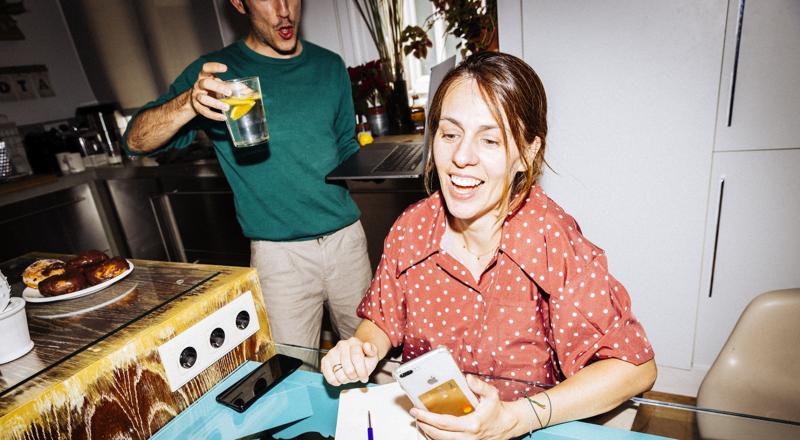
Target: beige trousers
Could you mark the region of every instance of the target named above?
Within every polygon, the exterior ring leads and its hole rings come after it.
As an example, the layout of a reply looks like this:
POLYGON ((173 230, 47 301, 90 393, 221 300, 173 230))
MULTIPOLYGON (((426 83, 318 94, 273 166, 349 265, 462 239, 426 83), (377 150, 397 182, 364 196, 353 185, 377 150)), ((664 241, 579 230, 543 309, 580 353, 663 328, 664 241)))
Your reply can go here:
POLYGON ((323 305, 327 304, 332 323, 343 340, 352 336, 360 320, 356 314, 356 309, 368 287, 372 276, 367 250, 365 233, 360 220, 329 235, 307 241, 289 242, 251 241, 251 266, 257 268, 273 338, 277 342, 319 348, 323 305))

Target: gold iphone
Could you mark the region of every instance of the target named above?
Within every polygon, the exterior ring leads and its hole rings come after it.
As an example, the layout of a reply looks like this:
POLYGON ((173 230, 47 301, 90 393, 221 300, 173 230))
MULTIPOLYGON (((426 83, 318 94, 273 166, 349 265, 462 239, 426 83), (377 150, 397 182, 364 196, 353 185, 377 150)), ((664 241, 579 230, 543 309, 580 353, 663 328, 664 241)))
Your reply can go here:
POLYGON ((416 407, 432 412, 457 416, 467 415, 474 411, 478 404, 478 400, 467 384, 466 380, 446 347, 439 347, 400 366, 393 372, 393 376, 416 407))

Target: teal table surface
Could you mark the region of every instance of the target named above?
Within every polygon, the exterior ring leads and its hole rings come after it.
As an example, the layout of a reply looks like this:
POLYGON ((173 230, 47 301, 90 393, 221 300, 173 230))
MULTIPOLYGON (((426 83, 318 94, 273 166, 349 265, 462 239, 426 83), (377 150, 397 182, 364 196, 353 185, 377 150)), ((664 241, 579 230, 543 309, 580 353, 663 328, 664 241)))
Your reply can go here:
MULTIPOLYGON (((296 371, 261 398, 242 414, 216 402, 216 396, 229 386, 260 365, 256 362, 248 361, 213 388, 153 436, 156 440, 175 439, 230 439, 255 436, 260 433, 268 438, 291 439, 306 433, 317 433, 323 437, 332 438, 336 431, 339 392, 343 389, 328 386, 319 372, 296 371), (281 426, 276 432, 263 432, 281 426)), ((607 439, 639 440, 664 439, 662 437, 622 430, 581 422, 570 422, 537 431, 531 436, 522 437, 538 440, 607 439)))

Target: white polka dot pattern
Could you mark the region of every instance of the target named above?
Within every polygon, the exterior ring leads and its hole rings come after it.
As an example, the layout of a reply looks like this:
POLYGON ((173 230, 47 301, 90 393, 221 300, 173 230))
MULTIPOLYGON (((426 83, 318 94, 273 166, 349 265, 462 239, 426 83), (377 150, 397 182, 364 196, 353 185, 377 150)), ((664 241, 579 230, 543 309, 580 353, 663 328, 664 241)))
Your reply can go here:
MULTIPOLYGON (((403 345, 403 360, 412 359, 439 345, 447 345, 463 371, 548 383, 555 383, 576 373, 587 364, 600 359, 619 358, 638 365, 652 358, 653 352, 643 329, 630 310, 630 299, 624 287, 608 273, 606 259, 602 250, 583 237, 575 220, 534 186, 525 203, 508 217, 504 224, 500 248, 477 283, 462 264, 439 247, 445 228, 445 211, 438 193, 408 208, 393 225, 384 243, 384 254, 369 290, 358 309, 359 316, 371 320, 385 331, 394 346, 403 345)), ((514 400, 527 388, 524 384, 511 381, 495 381, 503 400, 514 400)))

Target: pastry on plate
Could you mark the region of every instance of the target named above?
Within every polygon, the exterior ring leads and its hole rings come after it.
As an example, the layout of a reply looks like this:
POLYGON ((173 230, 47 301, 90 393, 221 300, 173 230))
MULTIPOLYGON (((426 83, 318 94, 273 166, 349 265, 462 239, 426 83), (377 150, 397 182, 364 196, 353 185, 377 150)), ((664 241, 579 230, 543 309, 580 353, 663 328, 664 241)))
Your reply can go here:
POLYGON ((62 274, 65 272, 65 264, 63 261, 55 259, 41 259, 34 262, 25 269, 23 273, 23 281, 26 286, 34 289, 38 288, 39 283, 49 277, 62 274))
POLYGON ((88 282, 94 285, 109 280, 118 276, 129 269, 128 261, 123 258, 119 257, 115 257, 85 269, 85 274, 88 282))
POLYGON ((48 297, 69 294, 90 286, 82 272, 75 270, 70 270, 60 275, 52 276, 39 283, 39 293, 43 296, 48 297))
POLYGON ((66 262, 67 269, 76 269, 81 270, 99 263, 108 259, 109 257, 104 252, 97 250, 88 250, 80 253, 75 257, 66 262))

